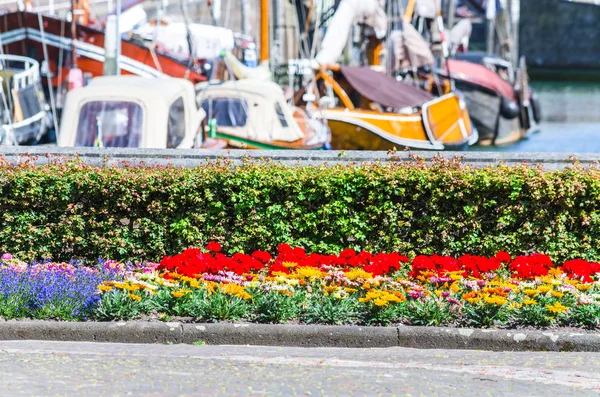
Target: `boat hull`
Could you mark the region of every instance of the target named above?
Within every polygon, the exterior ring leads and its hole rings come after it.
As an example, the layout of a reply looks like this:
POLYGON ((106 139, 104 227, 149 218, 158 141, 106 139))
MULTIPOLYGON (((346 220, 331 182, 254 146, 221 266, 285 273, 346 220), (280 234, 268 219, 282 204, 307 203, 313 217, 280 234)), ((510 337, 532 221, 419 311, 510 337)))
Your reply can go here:
POLYGON ((526 135, 527 131, 522 127, 518 117, 511 119, 502 116, 501 112, 502 98, 495 93, 484 88, 461 80, 455 80, 456 88, 462 92, 473 123, 477 129, 479 134, 479 139, 477 144, 482 145, 503 144, 512 143, 520 140, 526 135))
MULTIPOLYGON (((70 56, 73 46, 73 42, 71 38, 71 23, 51 16, 42 16, 43 32, 41 31, 37 14, 25 12, 14 12, 0 16, 0 37, 4 52, 16 55, 28 56, 40 62, 44 61, 44 52, 43 43, 47 46, 49 69, 53 75, 52 83, 56 86, 59 81, 63 82, 67 81, 68 72, 72 65, 70 56)), ((153 50, 138 42, 127 40, 121 40, 121 55, 119 64, 122 74, 132 74, 144 77, 163 77, 168 76, 186 78, 195 83, 207 80, 204 76, 192 70, 188 70, 188 65, 166 54, 153 50)), ((78 24, 76 28, 75 52, 77 56, 77 65, 84 73, 88 73, 93 77, 103 75, 104 51, 104 32, 78 24)))
POLYGON ((454 94, 449 94, 424 104, 419 112, 411 114, 402 114, 386 112, 381 112, 359 109, 350 110, 338 108, 323 111, 323 117, 328 120, 332 138, 331 145, 334 150, 387 150, 394 149, 401 150, 407 148, 421 150, 462 150, 466 148, 477 140, 477 133, 471 124, 469 113, 461 107, 458 97, 454 94))

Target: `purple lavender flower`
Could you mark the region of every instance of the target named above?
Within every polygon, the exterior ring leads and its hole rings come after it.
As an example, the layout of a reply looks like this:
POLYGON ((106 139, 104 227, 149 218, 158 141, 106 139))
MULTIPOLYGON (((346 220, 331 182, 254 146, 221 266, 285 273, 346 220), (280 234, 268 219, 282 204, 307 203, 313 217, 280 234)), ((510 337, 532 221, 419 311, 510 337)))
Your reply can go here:
POLYGON ((0 316, 7 318, 32 318, 41 319, 56 318, 65 320, 76 319, 85 319, 91 316, 100 299, 98 285, 108 279, 116 279, 116 274, 71 263, 54 263, 45 261, 25 267, 8 266, 0 269, 0 316))

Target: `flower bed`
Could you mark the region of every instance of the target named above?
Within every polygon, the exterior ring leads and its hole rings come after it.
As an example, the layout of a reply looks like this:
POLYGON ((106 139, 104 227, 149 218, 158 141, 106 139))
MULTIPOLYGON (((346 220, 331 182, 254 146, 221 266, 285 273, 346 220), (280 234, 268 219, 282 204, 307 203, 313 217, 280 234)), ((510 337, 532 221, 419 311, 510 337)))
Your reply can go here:
POLYGON ((58 263, 48 261, 29 264, 18 260, 6 253, 0 260, 0 317, 6 319, 22 318, 64 320, 87 320, 95 317, 97 308, 101 297, 98 287, 107 280, 122 280, 127 276, 132 277, 133 268, 111 261, 99 261, 93 264, 84 265, 80 262, 58 263))
POLYGON ((223 255, 219 243, 210 243, 206 250, 188 249, 178 255, 164 258, 160 264, 132 274, 122 281, 108 280, 98 287, 103 292, 94 315, 102 319, 129 319, 151 314, 167 320, 175 316, 192 318, 199 321, 238 320, 273 323, 295 322, 333 324, 371 324, 382 325, 394 323, 437 326, 447 325, 477 327, 563 326, 598 327, 600 313, 600 284, 596 281, 600 264, 582 260, 567 261, 558 267, 547 255, 535 254, 513 258, 503 251, 491 257, 465 255, 457 259, 445 256, 418 256, 411 259, 397 253, 374 254, 347 249, 336 255, 307 254, 304 249, 280 244, 276 258, 261 250, 248 254, 223 255))

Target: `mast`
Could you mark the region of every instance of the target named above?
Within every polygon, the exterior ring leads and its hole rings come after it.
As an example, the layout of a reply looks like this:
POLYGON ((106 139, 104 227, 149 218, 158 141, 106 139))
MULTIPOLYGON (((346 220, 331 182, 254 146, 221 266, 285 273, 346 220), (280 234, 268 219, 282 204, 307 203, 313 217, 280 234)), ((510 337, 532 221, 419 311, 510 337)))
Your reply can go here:
POLYGON ((250 34, 249 11, 249 0, 241 0, 241 30, 243 34, 248 35, 250 34))
POLYGON ((116 32, 116 52, 115 57, 116 71, 116 75, 120 75, 120 65, 121 43, 120 18, 121 14, 121 0, 116 0, 116 22, 115 26, 116 32))
POLYGON ((411 21, 413 17, 416 4, 416 0, 409 0, 407 5, 405 11, 404 17, 405 21, 409 22, 411 21))
POLYGON ((269 61, 269 0, 260 0, 260 62, 269 61))
POLYGON ((448 8, 447 25, 450 30, 454 27, 456 10, 456 0, 449 0, 448 3, 448 8))
POLYGON ((495 34, 496 12, 497 14, 496 5, 496 0, 488 1, 486 12, 486 18, 488 23, 487 44, 487 54, 494 54, 495 38, 495 34))
POLYGON ((273 52, 272 57, 277 66, 285 63, 285 54, 284 50, 285 40, 285 20, 286 16, 285 9, 285 2, 281 0, 273 0, 273 29, 274 36, 273 43, 273 52))
POLYGON ((71 0, 71 56, 71 66, 73 69, 77 68, 76 51, 76 43, 75 45, 76 38, 76 34, 77 22, 75 10, 75 0, 71 0))

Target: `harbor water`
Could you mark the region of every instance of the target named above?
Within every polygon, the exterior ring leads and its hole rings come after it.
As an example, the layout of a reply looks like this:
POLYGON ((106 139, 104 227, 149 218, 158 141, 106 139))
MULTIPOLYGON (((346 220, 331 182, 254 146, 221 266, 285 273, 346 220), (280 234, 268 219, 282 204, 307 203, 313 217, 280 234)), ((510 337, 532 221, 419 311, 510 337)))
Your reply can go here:
POLYGON ((579 82, 537 81, 532 84, 535 91, 539 96, 542 107, 543 119, 540 131, 517 143, 493 147, 473 147, 469 150, 486 151, 533 152, 588 153, 600 153, 600 82, 579 82))

